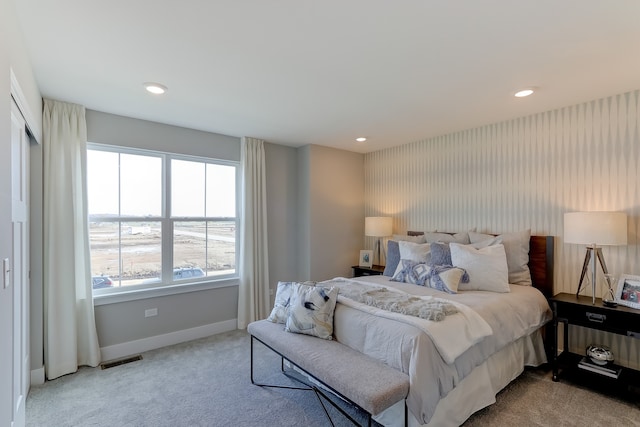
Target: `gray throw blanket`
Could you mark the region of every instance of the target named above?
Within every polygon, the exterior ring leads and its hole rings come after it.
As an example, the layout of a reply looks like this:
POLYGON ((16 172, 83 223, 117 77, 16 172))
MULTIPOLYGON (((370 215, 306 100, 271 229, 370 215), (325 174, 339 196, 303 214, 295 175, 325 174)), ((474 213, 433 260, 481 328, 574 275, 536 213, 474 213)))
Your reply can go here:
POLYGON ((429 299, 425 299, 405 293, 395 292, 382 287, 373 287, 351 282, 342 284, 333 282, 332 285, 339 288, 339 295, 370 306, 389 311, 421 318, 432 321, 440 321, 444 320, 446 316, 457 313, 458 309, 452 304, 444 300, 436 298, 429 299))

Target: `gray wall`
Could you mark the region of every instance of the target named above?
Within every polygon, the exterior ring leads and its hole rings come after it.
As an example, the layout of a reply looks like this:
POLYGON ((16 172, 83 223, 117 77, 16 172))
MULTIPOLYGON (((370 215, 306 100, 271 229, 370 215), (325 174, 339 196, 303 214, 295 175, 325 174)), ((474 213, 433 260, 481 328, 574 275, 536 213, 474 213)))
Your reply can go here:
POLYGON ((301 280, 311 280, 311 218, 310 214, 311 204, 311 196, 310 192, 311 180, 310 172, 311 156, 311 146, 303 146, 298 149, 297 154, 298 169, 297 174, 298 187, 297 192, 298 197, 297 202, 298 218, 296 226, 298 231, 298 275, 301 280))
POLYGON ((43 262, 43 208, 44 204, 43 193, 43 144, 32 144, 30 148, 30 236, 30 267, 31 271, 30 280, 31 284, 30 293, 30 332, 31 370, 42 369, 44 375, 44 351, 43 347, 44 337, 43 323, 44 319, 43 262))
POLYGON ((88 138, 90 142, 175 153, 209 157, 240 162, 240 138, 200 131, 105 113, 91 110, 87 110, 86 115, 88 138))
POLYGON ((275 290, 278 281, 289 281, 298 280, 298 264, 302 261, 297 257, 298 249, 298 236, 297 229, 298 215, 296 202, 297 200, 298 182, 296 178, 298 168, 296 148, 275 144, 266 143, 265 148, 267 182, 266 186, 267 196, 268 243, 270 287, 275 290))
POLYGON ((198 327, 226 321, 237 317, 237 286, 219 288, 123 302, 96 306, 95 314, 100 346, 107 347, 198 327), (144 310, 157 307, 158 316, 144 318, 144 310))
POLYGON ((299 181, 302 186, 299 190, 300 198, 299 202, 301 239, 302 248, 301 275, 304 279, 324 280, 339 276, 351 277, 352 273, 350 266, 358 263, 359 249, 363 249, 364 235, 364 155, 316 145, 301 148, 298 158, 300 164, 299 181))

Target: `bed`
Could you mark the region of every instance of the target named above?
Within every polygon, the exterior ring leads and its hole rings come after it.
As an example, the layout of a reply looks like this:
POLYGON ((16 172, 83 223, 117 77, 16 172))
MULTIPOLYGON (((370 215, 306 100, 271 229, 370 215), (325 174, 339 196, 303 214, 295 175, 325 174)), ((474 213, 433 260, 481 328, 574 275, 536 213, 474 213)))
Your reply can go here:
MULTIPOLYGON (((429 330, 417 320, 342 296, 339 292, 333 319, 333 338, 339 342, 408 374, 410 378, 409 394, 406 401, 409 426, 459 426, 474 412, 495 402, 496 394, 523 372, 525 366, 537 366, 547 361, 543 340, 543 327, 551 318, 551 311, 545 297, 551 296, 553 288, 553 236, 528 236, 528 269, 532 286, 508 283, 506 292, 490 292, 483 290, 469 290, 451 294, 425 286, 391 280, 390 276, 371 276, 351 278, 336 278, 316 285, 344 288, 383 289, 392 293, 396 292, 427 300, 446 301, 459 309, 456 315, 469 311, 467 323, 461 326, 450 320, 461 316, 449 316, 445 321, 429 323, 436 328, 429 330), (466 333, 474 336, 468 337, 466 345, 461 344, 466 333), (455 332, 444 328, 453 324, 455 332)), ((376 421, 386 426, 404 425, 404 402, 400 402, 375 417, 376 421)))

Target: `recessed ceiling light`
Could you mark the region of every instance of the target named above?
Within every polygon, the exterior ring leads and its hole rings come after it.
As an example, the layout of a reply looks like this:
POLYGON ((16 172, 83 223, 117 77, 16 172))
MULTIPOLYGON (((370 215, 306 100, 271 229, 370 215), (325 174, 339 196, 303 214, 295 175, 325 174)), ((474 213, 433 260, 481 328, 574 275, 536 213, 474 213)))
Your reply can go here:
POLYGON ((360 137, 356 138, 356 141, 361 142, 363 142, 367 140, 367 138, 365 137, 360 137))
POLYGON ((168 89, 167 87, 161 84, 152 82, 147 82, 143 84, 145 88, 148 92, 155 94, 164 94, 168 89))
POLYGON ((515 93, 514 96, 519 97, 526 97, 534 93, 534 88, 526 88, 515 93))

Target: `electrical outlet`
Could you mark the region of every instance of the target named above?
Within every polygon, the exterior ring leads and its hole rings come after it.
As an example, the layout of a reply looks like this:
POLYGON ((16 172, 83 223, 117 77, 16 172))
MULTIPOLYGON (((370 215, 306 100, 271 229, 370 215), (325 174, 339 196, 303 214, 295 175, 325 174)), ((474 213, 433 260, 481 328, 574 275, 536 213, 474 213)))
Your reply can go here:
POLYGON ((269 295, 272 296, 274 295, 274 290, 275 289, 271 288, 269 290, 269 295))
POLYGON ((158 312, 158 310, 157 308, 153 308, 151 309, 146 309, 145 312, 145 317, 148 317, 157 316, 158 312))

